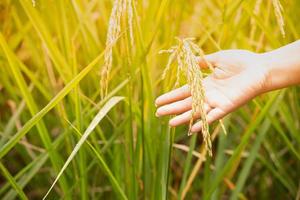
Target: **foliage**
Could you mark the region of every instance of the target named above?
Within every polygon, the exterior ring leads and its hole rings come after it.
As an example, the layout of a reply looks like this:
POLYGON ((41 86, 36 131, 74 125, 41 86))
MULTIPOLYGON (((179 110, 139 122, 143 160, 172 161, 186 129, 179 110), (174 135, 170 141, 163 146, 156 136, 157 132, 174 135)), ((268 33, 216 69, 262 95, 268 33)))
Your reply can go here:
POLYGON ((207 54, 223 49, 238 48, 261 52, 268 51, 298 39, 300 32, 298 17, 300 2, 295 0, 244 1, 240 0, 188 0, 127 0, 61 0, 57 1, 1 0, 0 6, 0 192, 2 199, 42 199, 58 176, 58 181, 48 195, 47 199, 189 199, 294 199, 300 196, 300 103, 299 88, 295 87, 262 95, 225 118, 224 125, 228 133, 224 136, 219 122, 210 126, 213 156, 209 157, 201 135, 187 136, 188 127, 184 126, 174 129, 168 127, 167 119, 156 119, 154 100, 156 96, 172 88, 177 76, 168 76, 162 81, 161 77, 168 60, 168 55, 157 53, 174 45, 174 37, 185 38, 193 37, 195 42, 207 54), (108 41, 111 12, 115 2, 123 2, 122 16, 118 20, 120 30, 111 29, 115 35, 108 41), (107 71, 101 85, 101 75, 106 66, 107 71))

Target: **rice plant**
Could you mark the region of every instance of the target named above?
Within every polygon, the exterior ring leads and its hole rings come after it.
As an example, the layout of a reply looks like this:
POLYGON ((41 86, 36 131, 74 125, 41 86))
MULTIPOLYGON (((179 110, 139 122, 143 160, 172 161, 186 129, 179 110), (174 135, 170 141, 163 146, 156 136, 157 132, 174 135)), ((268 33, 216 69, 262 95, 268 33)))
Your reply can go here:
MULTIPOLYGON (((180 78, 181 73, 184 73, 186 77, 186 81, 187 81, 191 91, 192 101, 192 107, 191 118, 189 128, 190 129, 193 123, 193 119, 197 113, 200 113, 200 120, 202 121, 203 125, 201 133, 202 133, 205 146, 208 151, 210 156, 212 156, 212 146, 210 137, 209 128, 206 115, 204 101, 205 103, 205 91, 202 83, 204 76, 199 68, 198 59, 196 54, 203 55, 202 51, 197 45, 193 43, 191 38, 181 39, 177 38, 178 42, 178 46, 174 46, 167 50, 160 51, 160 53, 166 52, 171 54, 164 72, 163 73, 163 80, 170 69, 172 62, 176 59, 178 65, 176 75, 176 79, 175 86, 177 86, 180 78)), ((189 131, 189 135, 191 135, 190 130, 189 131)))
POLYGON ((156 118, 154 101, 157 96, 187 82, 194 91, 193 112, 203 112, 203 96, 202 81, 213 69, 197 70, 197 58, 223 49, 245 49, 260 53, 274 49, 298 39, 300 34, 299 18, 300 4, 298 0, 254 0, 250 1, 236 0, 223 1, 219 0, 175 0, 61 0, 57 1, 21 0, 1 0, 0 6, 0 199, 154 199, 300 199, 300 87, 293 87, 261 95, 227 116, 222 121, 207 125, 204 114, 199 115, 204 123, 202 132, 188 136, 189 124, 172 129, 168 124, 169 117, 156 118), (158 54, 162 49, 167 49, 166 53, 158 54))

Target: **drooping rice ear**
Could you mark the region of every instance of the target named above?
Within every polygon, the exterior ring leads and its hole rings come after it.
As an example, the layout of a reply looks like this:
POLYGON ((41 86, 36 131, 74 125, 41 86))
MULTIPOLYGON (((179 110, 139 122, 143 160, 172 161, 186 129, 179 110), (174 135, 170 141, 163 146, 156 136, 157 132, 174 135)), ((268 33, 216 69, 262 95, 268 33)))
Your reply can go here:
MULTIPOLYGON (((121 33, 122 29, 121 25, 122 17, 127 17, 127 25, 129 28, 129 32, 131 44, 132 48, 134 46, 133 23, 133 15, 132 0, 115 0, 112 9, 109 21, 108 29, 106 39, 106 45, 109 49, 105 52, 104 58, 104 64, 102 68, 100 84, 101 88, 101 98, 103 98, 107 95, 108 87, 108 81, 113 61, 113 50, 112 50, 121 33)), ((127 27, 124 28, 127 29, 127 27)))
MULTIPOLYGON (((198 59, 196 54, 200 54, 204 60, 204 54, 202 50, 194 43, 192 38, 186 38, 184 39, 176 38, 177 42, 177 45, 167 50, 159 51, 162 53, 170 53, 169 59, 166 67, 163 74, 163 78, 165 77, 167 72, 169 72, 171 67, 171 63, 176 60, 177 62, 177 69, 176 80, 175 85, 178 84, 181 72, 186 75, 187 82, 190 87, 191 91, 192 103, 192 109, 188 135, 192 135, 190 131, 194 121, 194 117, 198 112, 200 115, 200 119, 203 123, 202 130, 202 134, 204 143, 207 150, 210 156, 212 156, 212 147, 211 140, 207 118, 205 110, 205 91, 202 82, 204 77, 199 67, 198 59)), ((208 66, 211 64, 207 64, 208 66)))

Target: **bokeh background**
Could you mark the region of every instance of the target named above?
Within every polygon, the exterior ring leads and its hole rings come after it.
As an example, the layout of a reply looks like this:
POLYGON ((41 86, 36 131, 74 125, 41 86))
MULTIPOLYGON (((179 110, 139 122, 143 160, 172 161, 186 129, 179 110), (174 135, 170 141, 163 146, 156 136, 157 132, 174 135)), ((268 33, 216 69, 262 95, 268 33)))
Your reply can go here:
POLYGON ((0 172, 0 199, 42 199, 69 158, 70 162, 49 194, 48 199, 256 199, 300 199, 300 92, 298 86, 262 95, 225 118, 224 123, 228 134, 226 136, 218 124, 212 124, 210 128, 213 139, 213 156, 209 158, 202 144, 202 136, 198 134, 188 137, 186 125, 170 130, 167 118, 156 119, 154 100, 156 96, 173 88, 173 75, 162 81, 161 75, 168 59, 167 55, 158 54, 159 50, 168 48, 176 43, 175 37, 194 37, 197 44, 208 54, 219 50, 237 48, 260 52, 268 51, 299 39, 300 29, 299 19, 300 5, 299 0, 199 0, 127 0, 132 7, 132 26, 134 41, 132 46, 127 19, 130 13, 123 14, 121 18, 121 34, 113 46, 113 64, 108 80, 108 93, 101 97, 101 70, 103 66, 109 20, 113 5, 123 0, 1 0, 0 5, 0 172), (277 7, 281 2, 282 10, 277 7))

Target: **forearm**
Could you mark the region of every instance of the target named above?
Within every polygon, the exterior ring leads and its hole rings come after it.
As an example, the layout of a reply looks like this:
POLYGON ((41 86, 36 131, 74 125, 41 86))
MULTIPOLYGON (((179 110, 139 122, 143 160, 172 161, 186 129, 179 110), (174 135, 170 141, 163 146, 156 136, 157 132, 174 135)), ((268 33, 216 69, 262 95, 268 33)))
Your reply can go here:
POLYGON ((282 47, 273 51, 261 54, 261 55, 265 61, 267 67, 269 71, 268 76, 266 87, 266 91, 270 91, 294 85, 300 84, 300 40, 282 47))

